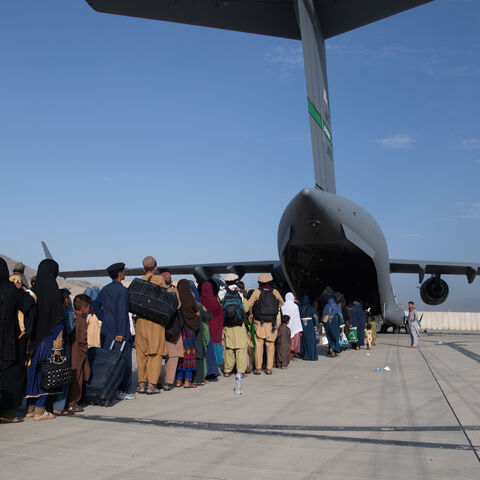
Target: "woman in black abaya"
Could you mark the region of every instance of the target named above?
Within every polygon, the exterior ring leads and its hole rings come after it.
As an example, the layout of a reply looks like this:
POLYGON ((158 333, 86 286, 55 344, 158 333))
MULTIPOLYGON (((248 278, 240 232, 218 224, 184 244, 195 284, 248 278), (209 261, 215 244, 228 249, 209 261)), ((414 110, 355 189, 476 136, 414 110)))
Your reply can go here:
POLYGON ((62 306, 62 297, 56 281, 59 269, 58 265, 54 260, 46 259, 39 264, 35 286, 32 290, 37 296, 37 318, 34 332, 30 340, 30 348, 31 356, 27 370, 27 415, 37 420, 47 420, 56 417, 45 410, 47 396, 57 394, 62 392, 47 392, 40 387, 41 379, 40 361, 52 357, 52 354, 59 355, 62 349, 62 333, 64 312, 62 306))
POLYGON ((9 281, 9 274, 6 262, 0 257, 0 421, 15 423, 20 420, 14 416, 14 409, 21 404, 25 393, 25 383, 26 375, 24 343, 21 339, 21 333, 18 320, 18 309, 27 314, 34 304, 34 299, 22 289, 17 289, 13 283, 9 281))

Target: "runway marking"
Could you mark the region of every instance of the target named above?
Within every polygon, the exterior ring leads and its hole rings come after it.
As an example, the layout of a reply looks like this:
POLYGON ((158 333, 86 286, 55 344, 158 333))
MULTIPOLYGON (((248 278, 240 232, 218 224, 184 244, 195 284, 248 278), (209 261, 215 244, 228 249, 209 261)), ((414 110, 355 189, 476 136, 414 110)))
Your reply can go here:
POLYGON ((453 414, 469 444, 471 449, 476 457, 478 462, 480 463, 480 457, 479 453, 480 447, 474 446, 470 438, 467 433, 466 428, 462 424, 452 405, 448 399, 446 394, 442 387, 429 362, 420 347, 418 350, 422 356, 436 383, 449 407, 453 414))
MULTIPOLYGON (((177 428, 217 432, 237 433, 294 438, 303 438, 342 442, 422 448, 429 448, 467 451, 472 448, 472 444, 462 444, 383 439, 338 436, 312 433, 305 433, 314 430, 319 431, 323 430, 338 431, 364 431, 377 432, 393 431, 435 431, 439 429, 443 431, 461 431, 460 427, 379 427, 339 427, 331 426, 323 427, 263 425, 252 425, 217 423, 185 421, 176 421, 145 418, 119 417, 110 417, 99 415, 77 415, 71 418, 76 419, 116 423, 149 425, 158 427, 177 428), (300 429, 304 433, 298 432, 300 429)), ((478 425, 472 429, 480 429, 478 425)))

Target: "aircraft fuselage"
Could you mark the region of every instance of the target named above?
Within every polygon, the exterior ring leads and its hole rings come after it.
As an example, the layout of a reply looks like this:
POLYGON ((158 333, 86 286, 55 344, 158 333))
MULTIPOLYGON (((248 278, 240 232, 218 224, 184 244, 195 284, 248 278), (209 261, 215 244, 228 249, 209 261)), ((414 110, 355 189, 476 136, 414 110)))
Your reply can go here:
POLYGON ((359 300, 371 307, 375 313, 381 313, 386 321, 398 326, 403 322, 404 312, 396 303, 391 286, 387 245, 380 227, 370 214, 361 207, 338 195, 320 190, 305 188, 291 200, 281 218, 278 234, 278 250, 283 271, 287 281, 297 296, 308 295, 314 298, 319 296, 325 287, 329 286, 343 293, 348 301, 359 300))

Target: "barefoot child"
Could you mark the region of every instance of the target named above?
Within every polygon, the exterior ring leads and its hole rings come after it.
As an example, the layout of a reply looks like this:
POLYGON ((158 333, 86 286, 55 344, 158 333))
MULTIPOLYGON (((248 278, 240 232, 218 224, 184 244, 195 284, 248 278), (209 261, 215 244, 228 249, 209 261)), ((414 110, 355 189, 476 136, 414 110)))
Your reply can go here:
POLYGON ((74 299, 73 303, 74 309, 75 329, 74 338, 71 345, 71 357, 72 379, 68 396, 68 409, 72 412, 80 412, 84 410, 77 405, 82 396, 83 382, 88 381, 90 374, 90 366, 88 360, 88 346, 86 317, 89 312, 91 300, 87 295, 79 294, 74 299))

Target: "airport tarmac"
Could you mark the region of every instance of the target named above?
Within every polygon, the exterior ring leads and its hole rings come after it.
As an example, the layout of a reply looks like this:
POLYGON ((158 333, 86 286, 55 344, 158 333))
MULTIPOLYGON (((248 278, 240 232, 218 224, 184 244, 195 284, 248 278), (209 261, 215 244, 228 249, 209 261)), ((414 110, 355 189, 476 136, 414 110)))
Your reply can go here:
POLYGON ((170 479, 279 479, 425 479, 480 479, 480 335, 421 335, 419 350, 410 349, 408 335, 378 335, 377 345, 373 350, 347 351, 334 360, 322 354, 317 362, 295 361, 286 371, 275 370, 272 376, 248 376, 244 381, 244 395, 235 397, 233 390, 235 381, 232 377, 192 390, 177 389, 154 396, 138 395, 136 401, 124 401, 108 408, 89 406, 84 413, 43 422, 26 421, 16 425, 1 424, 0 429, 0 470, 2 478, 21 479, 67 478, 88 480, 157 478, 170 479), (374 369, 389 366, 390 371, 374 369))

